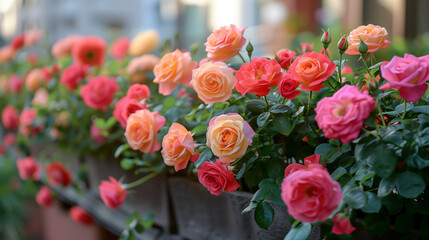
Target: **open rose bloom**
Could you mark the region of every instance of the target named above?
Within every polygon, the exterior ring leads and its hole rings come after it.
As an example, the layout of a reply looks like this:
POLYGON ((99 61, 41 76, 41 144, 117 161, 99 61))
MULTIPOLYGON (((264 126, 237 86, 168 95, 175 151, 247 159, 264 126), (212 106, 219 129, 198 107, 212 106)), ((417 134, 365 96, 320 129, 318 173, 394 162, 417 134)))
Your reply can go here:
POLYGON ((187 164, 191 157, 194 153, 194 143, 191 132, 187 131, 185 127, 177 123, 173 123, 169 130, 168 134, 164 136, 162 143, 162 154, 165 164, 169 166, 174 166, 176 171, 186 168, 187 164))
POLYGON ((372 24, 369 24, 365 26, 360 26, 352 31, 349 35, 347 39, 349 43, 349 46, 345 53, 351 55, 359 55, 358 46, 361 39, 368 47, 368 52, 374 52, 382 48, 389 46, 391 42, 387 40, 388 33, 384 27, 377 26, 372 24))
POLYGON ((222 28, 216 30, 207 38, 207 42, 204 44, 206 47, 207 56, 210 60, 215 61, 225 61, 234 56, 238 53, 246 42, 246 39, 242 36, 246 28, 238 28, 234 25, 232 23, 229 27, 225 26, 221 27, 222 28))

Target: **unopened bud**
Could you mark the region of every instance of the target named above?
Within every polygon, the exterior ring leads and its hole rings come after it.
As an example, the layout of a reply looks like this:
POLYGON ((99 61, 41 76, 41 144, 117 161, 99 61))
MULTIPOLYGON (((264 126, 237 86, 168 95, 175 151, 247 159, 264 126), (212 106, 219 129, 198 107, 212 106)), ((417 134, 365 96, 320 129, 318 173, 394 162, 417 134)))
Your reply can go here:
POLYGON ((364 55, 365 54, 368 52, 368 47, 366 43, 360 38, 360 42, 358 46, 358 51, 362 54, 364 55))
POLYGON ((328 48, 328 47, 331 42, 331 37, 329 33, 329 31, 325 31, 327 32, 324 32, 321 38, 321 41, 325 49, 328 48))
POLYGON ((337 45, 338 51, 339 49, 340 54, 343 54, 348 48, 348 42, 346 37, 342 37, 339 41, 337 45))

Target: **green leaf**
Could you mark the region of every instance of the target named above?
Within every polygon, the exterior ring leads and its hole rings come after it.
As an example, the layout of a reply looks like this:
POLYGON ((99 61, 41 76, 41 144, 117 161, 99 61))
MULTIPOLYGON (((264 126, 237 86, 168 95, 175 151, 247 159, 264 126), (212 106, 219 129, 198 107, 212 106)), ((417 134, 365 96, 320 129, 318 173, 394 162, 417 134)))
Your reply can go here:
POLYGON ((114 117, 110 117, 106 122, 105 127, 106 128, 108 129, 112 127, 117 121, 114 117))
POLYGON ((362 209, 363 212, 368 213, 377 213, 380 211, 381 207, 382 204, 380 199, 377 197, 375 193, 369 192, 365 192, 366 195, 368 200, 366 205, 362 209))
POLYGON ((421 194, 425 188, 425 183, 422 177, 419 175, 413 172, 405 171, 407 172, 404 172, 400 175, 396 184, 399 195, 400 195, 406 198, 415 198, 421 194))
POLYGON ((198 168, 206 161, 212 160, 213 154, 210 148, 205 148, 201 153, 198 159, 195 163, 196 168, 198 168))
POLYGON ((347 173, 347 170, 346 169, 342 167, 338 167, 331 175, 332 179, 336 181, 342 176, 347 173))
POLYGON ((267 106, 266 102, 258 99, 251 99, 246 102, 246 107, 253 112, 259 113, 264 111, 265 109, 266 111, 267 106))
POLYGON ((390 149, 387 145, 383 143, 377 142, 378 143, 364 145, 366 146, 361 152, 361 156, 366 163, 370 166, 372 166, 372 170, 380 177, 389 177, 396 168, 397 162, 398 157, 394 151, 390 149))
POLYGON ((285 113, 289 111, 290 109, 289 107, 283 104, 275 104, 275 105, 271 107, 269 111, 272 113, 285 113))
POLYGON ((270 116, 270 113, 268 112, 263 112, 265 113, 260 114, 257 119, 257 124, 259 127, 263 127, 268 120, 270 116))
POLYGON ((351 207, 355 209, 360 209, 364 207, 367 203, 368 198, 364 191, 358 187, 350 187, 352 188, 346 190, 343 194, 343 198, 346 203, 351 207))
POLYGON ((246 214, 251 211, 257 207, 259 203, 257 202, 255 202, 251 201, 249 205, 243 210, 242 210, 241 214, 243 215, 246 214))
POLYGON ((324 162, 331 163, 335 161, 336 159, 342 155, 342 153, 339 148, 327 143, 323 143, 323 144, 318 145, 315 150, 315 154, 319 154, 321 157, 321 161, 324 162))
POLYGON ((273 121, 274 128, 280 133, 283 135, 287 136, 291 133, 295 126, 295 121, 293 121, 286 115, 281 115, 277 116, 274 116, 273 121))
POLYGON ((228 64, 228 67, 233 68, 235 70, 239 70, 241 67, 243 63, 232 63, 228 64))
POLYGON ((276 181, 272 179, 268 178, 263 180, 262 180, 258 186, 260 187, 258 188, 265 190, 269 195, 269 199, 275 203, 277 205, 281 206, 285 206, 285 205, 281 197, 281 190, 279 185, 277 185, 276 181))
POLYGON ((100 118, 98 118, 94 120, 94 122, 95 126, 96 126, 101 129, 104 129, 106 124, 105 123, 104 119, 100 118))
POLYGON ((293 118, 297 117, 298 116, 304 112, 305 106, 303 106, 299 107, 299 108, 292 117, 293 118))
POLYGON ((126 158, 122 159, 120 163, 121 167, 125 170, 129 170, 133 168, 134 166, 134 159, 129 158, 126 158))
POLYGON ((255 220, 258 225, 262 228, 266 230, 268 230, 274 219, 274 211, 270 204, 267 203, 267 202, 263 202, 259 204, 258 205, 255 210, 254 217, 255 220))
POLYGON ((291 229, 288 233, 284 239, 285 240, 306 240, 310 234, 311 232, 311 224, 309 223, 302 223, 296 227, 291 229))
POLYGON ((191 130, 192 134, 197 134, 202 133, 207 131, 208 127, 207 125, 200 125, 195 127, 191 130))
POLYGON ((378 197, 384 197, 390 194, 393 190, 396 184, 397 178, 397 177, 392 175, 392 176, 386 178, 382 178, 382 179, 380 182, 377 193, 378 197))
POLYGON ((129 143, 125 143, 121 145, 116 149, 116 150, 114 154, 114 157, 117 158, 118 158, 121 153, 126 150, 130 148, 131 147, 127 144, 129 143))
POLYGON ((414 218, 412 214, 407 213, 403 213, 403 214, 398 215, 395 221, 395 230, 401 233, 406 233, 410 231, 413 226, 414 222, 414 218))

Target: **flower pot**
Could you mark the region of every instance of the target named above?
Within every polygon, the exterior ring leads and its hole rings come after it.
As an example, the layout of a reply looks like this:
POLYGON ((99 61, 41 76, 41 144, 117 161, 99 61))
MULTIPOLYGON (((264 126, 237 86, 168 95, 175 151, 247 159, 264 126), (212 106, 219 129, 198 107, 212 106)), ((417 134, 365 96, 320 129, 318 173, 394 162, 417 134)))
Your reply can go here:
MULTIPOLYGON (((244 192, 224 192, 219 196, 215 196, 211 194, 200 184, 184 178, 178 177, 171 177, 169 180, 169 189, 171 196, 179 234, 185 238, 194 239, 220 239, 225 240, 229 239, 233 240, 242 239, 283 239, 292 226, 289 220, 289 216, 286 208, 271 204, 275 212, 274 220, 268 231, 257 226, 252 213, 241 215, 242 210, 246 208, 250 202, 252 194, 244 192)), ((320 228, 314 226, 309 239, 321 239, 320 228)))
MULTIPOLYGON (((127 191, 127 197, 122 207, 126 211, 130 213, 136 211, 142 214, 146 214, 151 213, 155 214, 154 223, 166 232, 170 232, 170 219, 168 199, 166 175, 165 174, 161 174, 138 186, 132 189, 127 191)), ((99 197, 99 192, 98 187, 101 183, 102 180, 108 180, 108 177, 111 176, 118 180, 123 178, 125 183, 130 183, 145 176, 141 174, 136 176, 133 171, 126 171, 122 169, 118 160, 116 159, 99 159, 93 156, 86 157, 86 159, 88 166, 88 177, 91 191, 99 197)))

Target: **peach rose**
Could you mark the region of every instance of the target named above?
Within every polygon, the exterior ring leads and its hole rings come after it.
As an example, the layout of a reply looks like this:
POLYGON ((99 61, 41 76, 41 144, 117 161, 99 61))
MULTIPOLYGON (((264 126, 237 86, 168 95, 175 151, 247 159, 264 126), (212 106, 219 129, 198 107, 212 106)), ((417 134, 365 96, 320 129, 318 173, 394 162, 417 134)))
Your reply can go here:
POLYGON ((186 168, 189 160, 194 153, 194 144, 192 134, 182 125, 177 123, 173 123, 170 128, 167 135, 164 136, 162 143, 162 151, 161 151, 165 164, 169 166, 174 166, 176 172, 177 171, 186 168))
POLYGON ((131 56, 139 56, 152 51, 156 49, 159 45, 160 37, 157 31, 155 30, 149 30, 140 33, 135 37, 132 40, 129 47, 128 52, 131 56))
POLYGON ((191 81, 192 75, 192 70, 196 68, 199 64, 195 61, 193 61, 189 52, 184 52, 184 53, 177 49, 173 52, 167 54, 163 56, 161 60, 156 64, 153 71, 155 76, 154 82, 159 84, 159 93, 165 95, 170 95, 176 87, 178 83, 185 85, 191 81))
POLYGON ((34 92, 35 91, 40 87, 44 80, 43 74, 41 69, 33 69, 27 76, 25 82, 25 84, 27 89, 34 92))
POLYGON ((36 29, 32 29, 26 32, 25 31, 24 46, 26 47, 30 47, 36 44, 41 40, 43 36, 43 32, 40 30, 36 29))
POLYGON ((82 36, 78 35, 71 35, 63 39, 58 40, 53 46, 51 50, 52 55, 56 58, 60 58, 71 54, 72 49, 76 42, 77 43, 80 39, 84 38, 82 36))
POLYGON ((48 102, 49 94, 48 96, 48 91, 44 88, 39 88, 35 93, 35 94, 31 103, 32 103, 32 105, 46 106, 46 105, 48 102))
POLYGON ((209 36, 206 43, 204 44, 206 47, 205 51, 207 52, 207 56, 210 60, 215 61, 225 61, 231 58, 237 54, 245 44, 246 40, 243 36, 244 31, 247 27, 239 29, 235 25, 231 24, 229 27, 225 26, 221 27, 221 28, 214 31, 209 36))
POLYGON ((388 34, 386 28, 370 24, 366 26, 360 26, 352 31, 348 37, 349 46, 345 53, 349 55, 359 55, 358 46, 360 42, 360 38, 368 47, 368 52, 374 52, 381 48, 384 48, 390 45, 392 43, 386 39, 388 34))
POLYGON ((219 157, 219 160, 226 164, 228 164, 243 156, 245 153, 248 147, 252 142, 252 138, 255 134, 255 133, 249 124, 237 113, 231 113, 227 115, 222 115, 212 118, 209 124, 206 137, 207 137, 207 141, 206 145, 212 150, 213 154, 219 157))
POLYGON ((160 59, 157 56, 149 54, 146 54, 141 56, 133 58, 128 65, 126 69, 126 73, 131 74, 131 77, 129 79, 130 82, 145 82, 147 77, 146 76, 146 72, 151 71, 153 70, 154 66, 158 63, 160 59))
POLYGON ((8 46, 5 46, 0 48, 0 63, 5 63, 11 60, 15 57, 16 51, 12 47, 8 46))
POLYGON ((296 59, 290 66, 288 72, 296 78, 301 84, 300 89, 307 91, 313 91, 318 92, 323 86, 323 82, 325 81, 335 72, 336 66, 326 55, 323 55, 316 52, 307 52, 296 59))
POLYGON ((231 72, 226 64, 222 62, 209 62, 204 64, 198 68, 193 70, 192 79, 191 84, 197 93, 199 98, 207 104, 212 104, 218 102, 222 102, 228 100, 230 97, 233 89, 236 82, 236 79, 231 72))
POLYGON ((161 148, 161 144, 158 140, 158 132, 165 123, 166 119, 157 112, 151 112, 146 109, 142 109, 130 115, 127 121, 125 136, 130 147, 135 150, 139 150, 145 153, 153 153, 161 148))

